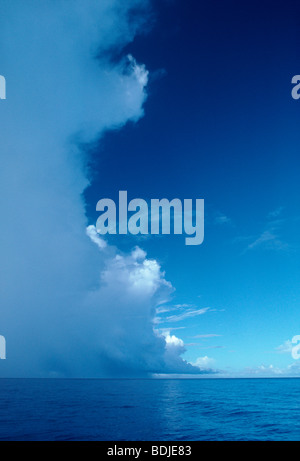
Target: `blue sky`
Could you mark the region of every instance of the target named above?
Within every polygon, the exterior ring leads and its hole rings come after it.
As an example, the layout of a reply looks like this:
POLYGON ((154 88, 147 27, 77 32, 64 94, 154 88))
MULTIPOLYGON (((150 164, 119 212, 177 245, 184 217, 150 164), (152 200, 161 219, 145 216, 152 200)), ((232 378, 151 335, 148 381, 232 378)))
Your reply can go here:
POLYGON ((71 377, 148 376, 153 373, 209 376, 212 370, 220 376, 280 376, 300 374, 299 364, 291 357, 291 339, 300 333, 299 314, 300 297, 299 288, 299 118, 300 102, 291 98, 291 78, 299 73, 299 4, 294 1, 271 3, 267 1, 145 1, 74 0, 72 12, 65 0, 60 3, 13 0, 4 3, 4 13, 0 20, 0 72, 7 80, 7 101, 0 101, 0 120, 2 131, 0 198, 3 220, 0 249, 3 256, 0 331, 7 341, 7 360, 0 364, 0 376, 71 377), (103 198, 118 199, 119 190, 127 190, 129 198, 205 199, 205 242, 199 246, 185 246, 183 236, 107 236, 105 246, 90 226, 86 237, 86 227, 97 224, 96 203, 103 198))

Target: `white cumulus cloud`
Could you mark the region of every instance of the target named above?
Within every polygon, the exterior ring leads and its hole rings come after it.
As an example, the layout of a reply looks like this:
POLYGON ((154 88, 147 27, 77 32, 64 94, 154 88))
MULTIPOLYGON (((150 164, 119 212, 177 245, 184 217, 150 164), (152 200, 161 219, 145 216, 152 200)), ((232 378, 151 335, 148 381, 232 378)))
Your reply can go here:
POLYGON ((108 130, 120 128, 130 121, 138 121, 144 114, 144 103, 147 97, 148 72, 143 64, 138 64, 133 56, 124 56, 116 63, 116 55, 122 55, 122 48, 132 41, 145 21, 148 2, 144 0, 85 0, 60 1, 13 0, 2 2, 0 21, 1 71, 7 79, 7 99, 0 107, 1 142, 0 201, 2 220, 0 244, 1 262, 0 286, 1 330, 7 341, 8 359, 1 368, 1 376, 19 377, 62 376, 131 376, 167 372, 193 372, 198 370, 181 358, 182 344, 168 344, 163 336, 153 330, 155 308, 169 298, 172 289, 157 261, 147 258, 145 253, 137 247, 131 254, 122 255, 98 236, 93 226, 86 229, 85 205, 81 194, 90 182, 86 172, 86 159, 79 148, 80 143, 98 139, 108 130))

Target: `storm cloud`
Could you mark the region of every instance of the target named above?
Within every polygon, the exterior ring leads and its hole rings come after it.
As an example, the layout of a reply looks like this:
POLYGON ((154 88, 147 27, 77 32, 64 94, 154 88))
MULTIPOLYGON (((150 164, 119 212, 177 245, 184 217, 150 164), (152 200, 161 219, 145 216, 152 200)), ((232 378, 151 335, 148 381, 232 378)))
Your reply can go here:
POLYGON ((5 336, 7 344, 7 359, 0 369, 0 376, 19 377, 62 377, 144 376, 153 373, 202 372, 180 358, 184 350, 181 344, 168 342, 152 328, 156 307, 171 296, 172 289, 157 261, 149 259, 141 249, 136 248, 129 254, 123 254, 100 239, 92 226, 86 231, 87 222, 82 194, 89 183, 85 156, 80 147, 81 143, 101 138, 106 130, 119 129, 130 120, 134 122, 143 117, 148 75, 145 66, 136 62, 134 57, 122 54, 123 47, 132 41, 147 19, 148 2, 140 0, 102 0, 72 1, 72 8, 68 1, 1 0, 0 37, 0 73, 6 77, 8 98, 0 103, 1 148, 0 193, 1 221, 0 334, 5 336))

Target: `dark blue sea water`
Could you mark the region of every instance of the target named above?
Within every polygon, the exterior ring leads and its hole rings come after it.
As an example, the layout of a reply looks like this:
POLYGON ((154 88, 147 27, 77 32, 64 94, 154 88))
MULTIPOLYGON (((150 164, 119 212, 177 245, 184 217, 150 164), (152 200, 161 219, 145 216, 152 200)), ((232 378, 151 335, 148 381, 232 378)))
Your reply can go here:
POLYGON ((300 379, 198 379, 194 380, 0 380, 0 440, 90 440, 137 441, 258 440, 300 440, 300 379))

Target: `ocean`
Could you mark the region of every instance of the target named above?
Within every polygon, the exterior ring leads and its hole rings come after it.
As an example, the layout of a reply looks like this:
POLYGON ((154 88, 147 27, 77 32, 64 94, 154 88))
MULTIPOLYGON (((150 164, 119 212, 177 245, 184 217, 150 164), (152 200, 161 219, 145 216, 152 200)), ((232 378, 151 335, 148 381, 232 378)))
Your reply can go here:
POLYGON ((19 380, 1 379, 0 384, 0 440, 37 441, 60 441, 64 440, 105 441, 195 441, 300 440, 300 379, 210 379, 156 380, 19 380))

